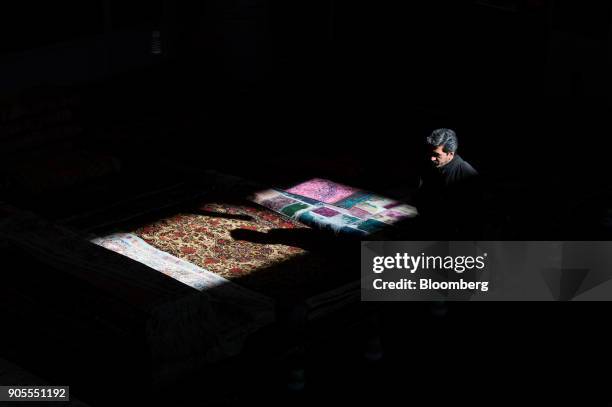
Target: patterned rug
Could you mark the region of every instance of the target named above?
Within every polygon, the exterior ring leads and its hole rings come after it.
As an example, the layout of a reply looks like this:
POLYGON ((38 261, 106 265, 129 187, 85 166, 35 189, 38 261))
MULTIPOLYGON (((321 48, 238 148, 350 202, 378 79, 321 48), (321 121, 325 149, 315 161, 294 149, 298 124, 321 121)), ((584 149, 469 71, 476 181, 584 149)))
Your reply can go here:
POLYGON ((417 216, 416 208, 407 204, 369 192, 355 189, 324 180, 316 179, 286 190, 270 189, 257 192, 250 198, 255 202, 276 212, 283 214, 311 227, 330 230, 337 234, 363 237, 373 233, 379 232, 403 220, 417 216), (321 199, 332 200, 333 204, 318 200, 314 197, 321 199), (297 192, 306 194, 306 196, 297 194, 297 192))
POLYGON ((132 232, 154 247, 232 281, 265 294, 276 293, 285 289, 294 288, 322 273, 324 269, 325 259, 304 249, 299 241, 303 234, 313 231, 303 225, 264 208, 258 207, 250 203, 218 203, 205 203, 190 213, 181 213, 138 228, 132 232))
POLYGON ((358 191, 357 189, 327 180, 318 178, 314 178, 288 189, 287 192, 326 203, 331 204, 335 203, 348 197, 358 191))
POLYGON ((267 298, 230 282, 226 279, 217 274, 204 269, 196 265, 157 249, 131 233, 115 233, 110 235, 91 239, 93 243, 144 264, 172 278, 200 291, 209 291, 213 289, 222 289, 227 292, 233 292, 233 297, 250 297, 263 303, 270 302, 267 298))

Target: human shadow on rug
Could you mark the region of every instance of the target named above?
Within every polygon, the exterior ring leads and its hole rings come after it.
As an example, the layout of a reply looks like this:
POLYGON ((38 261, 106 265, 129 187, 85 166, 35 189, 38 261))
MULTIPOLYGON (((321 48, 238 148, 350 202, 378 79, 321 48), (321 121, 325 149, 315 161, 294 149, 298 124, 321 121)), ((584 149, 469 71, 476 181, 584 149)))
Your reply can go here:
POLYGON ((332 238, 312 229, 303 229, 273 229, 266 232, 261 232, 248 229, 236 229, 231 231, 231 236, 238 241, 245 241, 260 244, 279 244, 287 246, 296 247, 308 251, 323 250, 332 242, 332 238))

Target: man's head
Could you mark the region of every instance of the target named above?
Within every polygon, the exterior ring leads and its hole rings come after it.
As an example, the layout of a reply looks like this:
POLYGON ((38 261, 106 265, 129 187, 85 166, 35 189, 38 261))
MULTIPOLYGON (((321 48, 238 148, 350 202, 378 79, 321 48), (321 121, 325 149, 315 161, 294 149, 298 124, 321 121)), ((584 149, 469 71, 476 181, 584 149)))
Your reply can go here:
POLYGON ((430 160, 435 167, 440 168, 449 163, 454 157, 458 147, 458 142, 456 134, 453 130, 442 128, 433 131, 430 136, 428 136, 426 141, 429 148, 430 160))

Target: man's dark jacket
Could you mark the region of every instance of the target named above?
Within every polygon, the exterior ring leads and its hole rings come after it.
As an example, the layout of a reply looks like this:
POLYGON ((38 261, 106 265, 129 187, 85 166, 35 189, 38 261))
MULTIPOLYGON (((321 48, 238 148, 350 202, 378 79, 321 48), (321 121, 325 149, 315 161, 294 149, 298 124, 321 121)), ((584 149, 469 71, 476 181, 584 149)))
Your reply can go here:
POLYGON ((465 229, 472 229, 477 221, 481 197, 480 178, 478 172, 466 161, 457 154, 453 158, 446 166, 438 168, 431 165, 423 170, 420 179, 420 184, 417 197, 416 205, 423 218, 432 229, 437 229, 439 234, 444 230, 453 229, 453 238, 460 238, 456 234, 465 229))

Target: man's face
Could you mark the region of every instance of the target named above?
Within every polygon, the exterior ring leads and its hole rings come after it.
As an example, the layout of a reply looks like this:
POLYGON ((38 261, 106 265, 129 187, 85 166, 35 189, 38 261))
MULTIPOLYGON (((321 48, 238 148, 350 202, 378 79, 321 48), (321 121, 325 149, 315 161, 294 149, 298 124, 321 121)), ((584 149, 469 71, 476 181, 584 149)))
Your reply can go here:
POLYGON ((440 168, 444 166, 450 162, 454 158, 455 152, 450 152, 448 153, 444 152, 444 146, 440 146, 434 147, 430 150, 430 159, 432 163, 436 168, 440 168))

